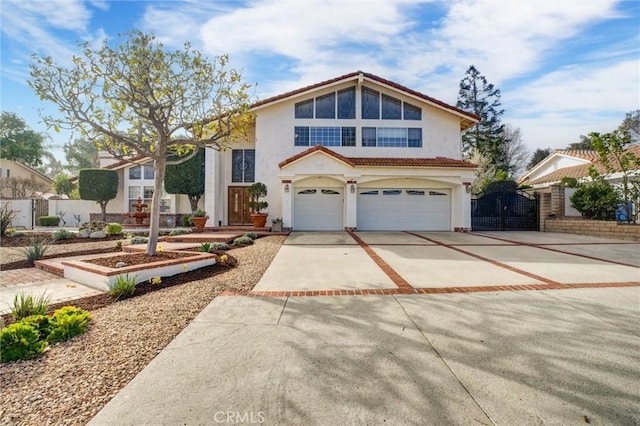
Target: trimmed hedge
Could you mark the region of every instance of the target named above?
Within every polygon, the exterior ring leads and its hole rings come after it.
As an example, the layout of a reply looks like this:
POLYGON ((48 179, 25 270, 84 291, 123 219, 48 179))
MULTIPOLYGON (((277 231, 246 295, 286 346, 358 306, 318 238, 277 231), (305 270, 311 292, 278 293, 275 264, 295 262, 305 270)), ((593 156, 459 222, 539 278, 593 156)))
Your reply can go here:
POLYGON ((82 169, 79 173, 79 192, 81 199, 85 200, 102 201, 107 201, 113 199, 117 196, 118 184, 118 176, 116 171, 104 169, 82 169))
POLYGON ((38 218, 38 222, 40 226, 58 226, 60 222, 60 217, 56 216, 42 216, 38 218))

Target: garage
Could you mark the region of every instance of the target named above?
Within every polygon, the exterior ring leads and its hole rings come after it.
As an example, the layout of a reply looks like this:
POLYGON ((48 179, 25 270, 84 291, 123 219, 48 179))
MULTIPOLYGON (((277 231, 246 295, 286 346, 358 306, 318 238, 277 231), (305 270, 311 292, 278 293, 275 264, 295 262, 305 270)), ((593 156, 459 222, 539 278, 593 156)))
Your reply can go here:
POLYGON ((294 218, 293 229, 301 231, 336 231, 343 230, 343 194, 341 188, 296 188, 294 200, 294 218))
POLYGON ((361 188, 358 193, 357 206, 357 230, 401 230, 450 231, 451 209, 451 194, 449 189, 390 189, 386 188, 372 189, 361 188))

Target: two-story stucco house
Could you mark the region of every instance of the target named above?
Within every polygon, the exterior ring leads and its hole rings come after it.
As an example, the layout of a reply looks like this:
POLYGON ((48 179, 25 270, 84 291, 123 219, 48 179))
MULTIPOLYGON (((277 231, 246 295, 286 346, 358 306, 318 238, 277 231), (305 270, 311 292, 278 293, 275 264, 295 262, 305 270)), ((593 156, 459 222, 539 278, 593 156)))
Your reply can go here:
MULTIPOLYGON (((475 166, 461 158, 461 132, 478 122, 477 116, 375 75, 358 71, 257 102, 251 106, 256 121, 244 142, 234 144, 225 151, 206 150, 205 164, 206 168, 205 194, 200 203, 210 217, 206 226, 251 225, 247 189, 253 182, 264 182, 268 188, 269 217, 282 219, 284 228, 295 230, 470 230, 470 185, 474 178, 475 166)), ((109 205, 109 211, 129 211, 131 203, 140 197, 149 202, 153 189, 153 171, 151 165, 135 166, 117 163, 107 167, 122 170, 121 189, 117 199, 109 205)), ((189 205, 185 196, 163 194, 163 213, 189 213, 189 205)))
POLYGON ((270 218, 282 218, 284 227, 296 230, 466 230, 470 228, 470 184, 474 178, 475 166, 461 159, 461 132, 478 121, 476 116, 385 79, 363 72, 356 72, 256 102, 252 108, 256 116, 255 128, 248 140, 224 152, 206 151, 207 176, 204 206, 210 217, 208 226, 250 224, 246 187, 257 180, 267 185, 270 218))

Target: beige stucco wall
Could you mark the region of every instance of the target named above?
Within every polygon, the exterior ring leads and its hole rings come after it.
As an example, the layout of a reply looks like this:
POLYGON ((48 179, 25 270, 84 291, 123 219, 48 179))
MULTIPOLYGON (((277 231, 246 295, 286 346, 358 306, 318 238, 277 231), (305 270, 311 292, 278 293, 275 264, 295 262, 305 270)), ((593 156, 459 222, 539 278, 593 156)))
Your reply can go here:
POLYGON ((12 178, 31 179, 36 181, 38 183, 46 186, 46 191, 50 190, 52 184, 51 180, 44 179, 42 176, 17 162, 9 160, 4 159, 0 159, 0 178, 7 178, 7 172, 9 172, 9 177, 12 178))

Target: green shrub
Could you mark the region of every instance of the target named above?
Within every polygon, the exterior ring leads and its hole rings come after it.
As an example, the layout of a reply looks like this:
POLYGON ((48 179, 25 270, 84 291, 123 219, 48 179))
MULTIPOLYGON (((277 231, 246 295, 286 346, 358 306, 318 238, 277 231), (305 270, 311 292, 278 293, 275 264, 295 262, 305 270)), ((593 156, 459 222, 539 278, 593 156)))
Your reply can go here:
MULTIPOLYGON (((170 230, 169 236, 174 236, 188 234, 192 233, 192 231, 191 230, 183 229, 175 229, 171 231, 170 230)), ((192 222, 189 226, 193 226, 192 222)), ((190 220, 191 220, 190 216, 189 219, 190 220)), ((185 216, 184 215, 183 220, 185 216)))
POLYGON ((235 246, 240 246, 249 245, 253 244, 253 240, 251 238, 244 236, 240 237, 239 237, 233 240, 232 245, 235 246))
POLYGON ((122 229, 123 229, 122 225, 118 223, 109 223, 104 227, 104 232, 108 235, 119 235, 122 233, 122 229))
POLYGON ((605 182, 598 182, 598 183, 582 186, 572 195, 570 199, 572 206, 584 216, 597 220, 615 220, 615 214, 620 198, 613 187, 609 184, 605 182))
POLYGON ((50 295, 45 292, 34 296, 23 291, 21 291, 15 295, 13 300, 13 304, 11 311, 12 316, 18 321, 24 318, 34 315, 43 315, 47 312, 50 300, 50 295))
POLYGON ((117 276, 114 283, 109 290, 109 294, 117 300, 130 297, 134 294, 136 285, 136 276, 131 276, 128 274, 122 274, 117 276))
POLYGON ((28 261, 33 262, 43 258, 49 246, 46 243, 46 239, 36 237, 31 239, 29 245, 22 248, 22 251, 28 261))
POLYGON ((229 248, 228 244, 221 242, 214 242, 213 244, 212 242, 211 249, 213 251, 222 251, 229 250, 229 248))
POLYGON ((71 306, 65 306, 55 311, 50 320, 50 331, 48 337, 46 338, 48 342, 56 342, 65 341, 75 336, 85 333, 88 328, 88 324, 92 317, 90 313, 82 309, 71 306))
POLYGON ((122 240, 116 241, 115 246, 115 247, 117 250, 121 250, 122 248, 122 241, 120 241, 122 240))
POLYGON ((257 239, 259 235, 254 232, 248 232, 243 235, 243 237, 247 237, 253 240, 257 239))
POLYGON ((3 362, 32 359, 40 355, 46 350, 48 343, 40 338, 40 334, 33 326, 19 322, 10 325, 0 330, 0 360, 3 362))
POLYGON ((148 238, 139 236, 135 236, 131 238, 131 244, 144 244, 148 243, 148 238))
POLYGON ((40 226, 58 226, 60 222, 60 217, 58 216, 41 216, 38 218, 38 222, 40 226))
POLYGON ((52 238, 56 241, 69 239, 73 238, 77 235, 76 234, 72 232, 70 232, 64 229, 59 229, 52 234, 52 238))
POLYGON ((194 225, 192 217, 189 215, 183 215, 181 221, 182 219, 182 226, 187 227, 193 227, 194 225))
POLYGON ((90 232, 94 232, 102 230, 107 226, 107 223, 102 221, 93 221, 89 222, 85 222, 83 223, 79 226, 79 230, 87 230, 90 232))
POLYGON ((5 205, 0 206, 0 237, 5 235, 6 230, 9 226, 17 216, 17 211, 10 208, 8 203, 3 204, 5 205))
POLYGON ((211 249, 212 243, 208 242, 202 242, 199 247, 199 251, 202 252, 208 253, 211 249))
POLYGON ((23 324, 31 326, 38 331, 40 336, 40 340, 46 340, 49 335, 51 328, 51 320, 49 316, 45 315, 31 315, 20 320, 19 322, 23 324))

